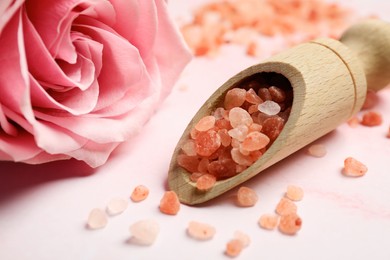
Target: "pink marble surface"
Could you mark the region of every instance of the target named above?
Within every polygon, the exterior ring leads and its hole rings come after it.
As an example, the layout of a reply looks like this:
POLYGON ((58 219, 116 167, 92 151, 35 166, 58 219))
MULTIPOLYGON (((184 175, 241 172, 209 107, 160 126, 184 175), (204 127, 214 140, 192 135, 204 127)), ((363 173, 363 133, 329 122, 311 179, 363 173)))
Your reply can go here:
MULTIPOLYGON (((162 215, 157 208, 163 192, 167 189, 166 180, 170 156, 183 130, 197 109, 212 92, 228 78, 257 60, 243 55, 243 50, 238 47, 229 47, 222 50, 222 54, 213 59, 197 58, 187 67, 172 93, 137 137, 117 149, 107 164, 95 171, 76 161, 59 162, 35 166, 0 161, 0 259, 203 259, 229 259, 223 254, 226 243, 233 237, 234 231, 241 230, 251 237, 251 245, 240 254, 240 259, 390 259, 390 172, 389 168, 390 150, 390 139, 385 137, 390 123, 390 88, 381 91, 379 103, 374 109, 382 113, 384 121, 383 125, 371 128, 360 126, 352 129, 346 123, 316 142, 326 145, 329 154, 322 158, 309 157, 301 150, 244 184, 254 189, 259 194, 259 202, 253 208, 238 208, 234 203, 235 189, 212 201, 197 207, 183 206, 177 216, 162 215), (299 185, 305 190, 305 198, 298 204, 298 211, 303 220, 302 230, 296 236, 286 236, 277 231, 266 231, 258 227, 257 221, 261 214, 272 212, 289 184, 299 185), (109 200, 114 197, 128 198, 133 188, 140 184, 149 187, 151 192, 147 200, 140 203, 129 203, 128 209, 120 216, 110 217, 106 229, 92 231, 85 228, 86 219, 90 210, 96 207, 104 208, 109 200), (126 243, 130 236, 128 229, 131 224, 146 217, 159 221, 161 231, 155 243, 149 247, 142 247, 126 243), (201 242, 190 239, 185 232, 187 224, 192 220, 205 222, 216 226, 217 233, 211 241, 201 242), (366 175, 360 178, 348 178, 341 174, 343 160, 348 156, 353 156, 364 162, 369 169, 366 175)), ((364 13, 374 11, 386 19, 386 10, 390 12, 390 4, 376 5, 369 1, 354 1, 364 13)), ((173 15, 189 14, 192 1, 171 0, 170 4, 173 15)))

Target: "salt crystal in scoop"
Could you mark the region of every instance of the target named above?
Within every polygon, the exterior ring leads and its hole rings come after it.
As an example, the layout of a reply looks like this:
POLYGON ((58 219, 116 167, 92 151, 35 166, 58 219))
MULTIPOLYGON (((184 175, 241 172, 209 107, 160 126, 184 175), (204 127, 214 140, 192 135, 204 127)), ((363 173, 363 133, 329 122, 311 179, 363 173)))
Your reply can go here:
POLYGON ((281 109, 278 103, 275 103, 277 102, 267 100, 267 101, 264 102, 258 105, 258 110, 263 113, 270 116, 277 115, 281 110, 281 109))
POLYGON ((155 241, 160 230, 159 225, 156 221, 152 220, 141 220, 131 225, 129 229, 132 235, 131 239, 128 241, 131 243, 147 246, 152 245, 155 241))

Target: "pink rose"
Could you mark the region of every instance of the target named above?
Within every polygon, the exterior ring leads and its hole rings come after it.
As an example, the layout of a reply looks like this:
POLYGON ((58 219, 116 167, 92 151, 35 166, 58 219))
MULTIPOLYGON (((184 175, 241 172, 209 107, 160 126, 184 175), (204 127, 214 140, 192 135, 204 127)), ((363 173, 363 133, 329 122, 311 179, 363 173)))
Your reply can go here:
POLYGON ((166 97, 175 81, 191 57, 167 13, 165 0, 1 0, 0 5, 0 160, 9 160, 34 164, 63 159, 74 158, 84 161, 92 167, 96 167, 105 163, 109 155, 116 146, 136 133, 150 117, 161 100, 166 97))

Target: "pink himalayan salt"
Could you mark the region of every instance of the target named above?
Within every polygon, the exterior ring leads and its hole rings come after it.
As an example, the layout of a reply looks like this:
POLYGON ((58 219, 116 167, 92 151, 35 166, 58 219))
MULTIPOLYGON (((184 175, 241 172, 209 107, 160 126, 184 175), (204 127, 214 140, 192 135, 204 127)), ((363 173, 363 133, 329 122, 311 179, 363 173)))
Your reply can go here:
POLYGON ((269 88, 260 88, 258 91, 258 96, 264 101, 268 101, 272 100, 272 97, 268 89, 269 88))
POLYGON ((143 185, 139 185, 135 187, 131 195, 131 200, 134 202, 139 202, 144 200, 148 197, 149 193, 149 189, 145 186, 143 185))
POLYGON ((227 117, 228 112, 222 107, 217 107, 219 108, 216 108, 214 112, 212 114, 216 119, 217 120, 224 119, 228 118, 227 117))
POLYGON ((315 157, 320 158, 325 156, 327 152, 327 151, 324 145, 320 144, 313 144, 312 146, 311 144, 307 150, 307 153, 312 156, 315 157))
POLYGON ((273 101, 264 101, 264 102, 258 105, 258 110, 263 113, 267 115, 272 116, 277 115, 281 110, 281 108, 279 104, 273 101))
POLYGON ((128 205, 128 200, 121 198, 113 198, 108 202, 106 210, 109 215, 117 215, 123 212, 127 209, 128 205))
POLYGON ((207 173, 208 171, 209 163, 210 165, 209 159, 205 158, 203 158, 199 161, 198 168, 198 172, 203 173, 207 173))
POLYGON ((231 126, 234 128, 238 127, 239 125, 243 125, 250 126, 253 122, 253 120, 250 115, 245 109, 238 107, 233 107, 229 112, 229 118, 231 126))
POLYGON ((205 156, 206 157, 212 155, 221 145, 221 139, 217 132, 213 130, 210 130, 206 132, 200 132, 197 136, 195 140, 195 142, 196 146, 195 146, 197 154, 201 156, 205 156))
POLYGON ((222 146, 227 147, 231 144, 231 136, 229 134, 227 129, 222 129, 218 130, 218 135, 219 135, 221 140, 221 144, 222 146))
POLYGON ((377 93, 375 91, 371 90, 367 90, 366 98, 364 103, 362 107, 362 110, 368 109, 372 109, 377 104, 379 99, 377 93))
POLYGON ((192 174, 191 172, 190 179, 192 182, 197 182, 197 181, 201 176, 205 174, 206 173, 200 172, 193 172, 192 174))
POLYGON ((248 151, 252 151, 259 150, 266 147, 270 141, 270 139, 265 134, 258 132, 250 132, 245 138, 242 144, 242 148, 248 151))
POLYGON ((169 215, 175 215, 179 212, 180 208, 180 202, 177 195, 174 191, 166 191, 163 196, 160 202, 159 208, 162 213, 169 215))
POLYGON ((244 125, 238 125, 238 126, 228 131, 228 133, 230 137, 235 139, 241 142, 245 139, 247 135, 249 130, 248 126, 244 125))
POLYGON ((347 122, 349 126, 353 128, 357 127, 360 123, 360 121, 358 117, 356 116, 354 116, 350 118, 347 122))
POLYGON ((235 107, 239 107, 245 102, 246 96, 246 91, 245 89, 237 88, 233 88, 226 93, 224 101, 224 105, 225 109, 229 110, 235 107))
POLYGON ((238 239, 231 239, 226 245, 225 253, 227 256, 234 257, 238 256, 241 252, 243 248, 243 246, 242 242, 238 239))
POLYGON ((216 120, 217 119, 213 116, 206 116, 202 118, 201 118, 195 126, 194 126, 197 131, 206 131, 214 127, 216 120))
POLYGON ((250 207, 254 206, 257 202, 258 201, 258 197, 256 193, 253 189, 246 187, 240 187, 237 193, 237 204, 242 207, 250 207))
POLYGON ((243 232, 238 230, 236 232, 235 230, 233 237, 238 240, 242 242, 243 247, 248 247, 250 245, 251 241, 249 236, 243 232))
POLYGON ((262 125, 255 123, 254 123, 250 125, 249 129, 249 133, 252 132, 256 132, 256 131, 260 132, 262 129, 262 125))
POLYGON ((293 201, 298 201, 302 200, 302 199, 304 195, 303 189, 297 186, 293 185, 288 185, 287 190, 285 196, 289 199, 293 201))
POLYGON ((209 163, 208 168, 208 172, 214 176, 218 179, 225 179, 233 176, 236 175, 236 167, 235 169, 236 163, 231 159, 228 158, 224 159, 220 159, 209 163))
POLYGON ((268 230, 272 230, 276 228, 277 225, 279 220, 279 216, 278 215, 270 214, 264 214, 259 218, 258 223, 260 227, 268 230))
POLYGON ((284 126, 284 120, 280 117, 272 117, 265 120, 264 121, 262 127, 262 133, 266 134, 270 139, 272 143, 277 137, 278 137, 284 126))
POLYGON ((282 216, 287 214, 296 213, 297 211, 297 207, 294 202, 286 198, 281 198, 281 199, 277 205, 276 208, 276 213, 282 216))
POLYGON ((149 246, 153 244, 155 241, 158 235, 160 229, 159 224, 155 220, 151 220, 147 219, 148 220, 141 220, 136 222, 130 226, 129 231, 130 231, 132 236, 129 242, 136 244, 145 246, 149 246))
POLYGON ((98 229, 103 228, 107 225, 108 221, 107 217, 104 211, 100 209, 96 208, 93 208, 89 214, 87 222, 87 227, 90 229, 98 229))
POLYGON ((240 152, 239 148, 232 148, 231 153, 231 154, 233 161, 240 165, 249 166, 250 166, 254 163, 253 162, 252 158, 248 155, 244 155, 240 152))
POLYGON ((286 93, 281 89, 275 86, 272 86, 268 88, 268 89, 273 101, 279 103, 281 103, 285 101, 286 97, 286 93))
POLYGON ((251 87, 246 93, 246 101, 250 103, 251 104, 255 104, 255 105, 263 102, 263 101, 251 87))
POLYGON ((280 231, 285 234, 289 235, 293 235, 297 233, 301 228, 302 224, 302 221, 300 217, 295 213, 288 213, 290 214, 283 215, 280 217, 279 226, 278 226, 280 231))
POLYGON ((181 148, 186 155, 191 156, 195 156, 197 155, 196 150, 196 148, 195 141, 190 139, 191 140, 188 140, 183 144, 181 148))
POLYGON ((365 126, 370 126, 370 127, 374 126, 378 126, 382 124, 382 115, 377 112, 373 111, 369 111, 364 113, 362 119, 361 124, 365 126))
POLYGON ((351 157, 349 157, 344 160, 344 166, 343 171, 344 175, 352 177, 359 177, 365 175, 368 169, 367 168, 364 164, 357 160, 351 157))
POLYGON ((199 160, 197 156, 190 156, 183 154, 178 154, 177 159, 177 161, 178 165, 190 172, 194 172, 198 171, 199 160))
POLYGON ((203 241, 212 239, 216 232, 216 229, 212 226, 208 224, 194 221, 190 221, 187 228, 187 234, 191 237, 195 239, 203 241))
POLYGON ((204 174, 198 178, 196 182, 196 188, 200 191, 207 191, 211 189, 215 184, 216 182, 216 178, 214 175, 208 174, 204 174))

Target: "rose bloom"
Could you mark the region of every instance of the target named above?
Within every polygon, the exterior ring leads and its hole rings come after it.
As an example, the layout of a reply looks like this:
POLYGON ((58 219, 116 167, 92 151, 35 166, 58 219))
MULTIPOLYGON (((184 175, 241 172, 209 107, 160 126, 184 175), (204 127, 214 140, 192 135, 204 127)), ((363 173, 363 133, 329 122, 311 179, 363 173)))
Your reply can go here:
POLYGON ((1 0, 0 5, 0 159, 35 164, 56 160, 74 158, 84 161, 92 167, 97 167, 105 163, 109 155, 117 145, 137 133, 153 113, 159 103, 167 96, 182 70, 189 60, 190 55, 168 14, 165 0, 1 0))

